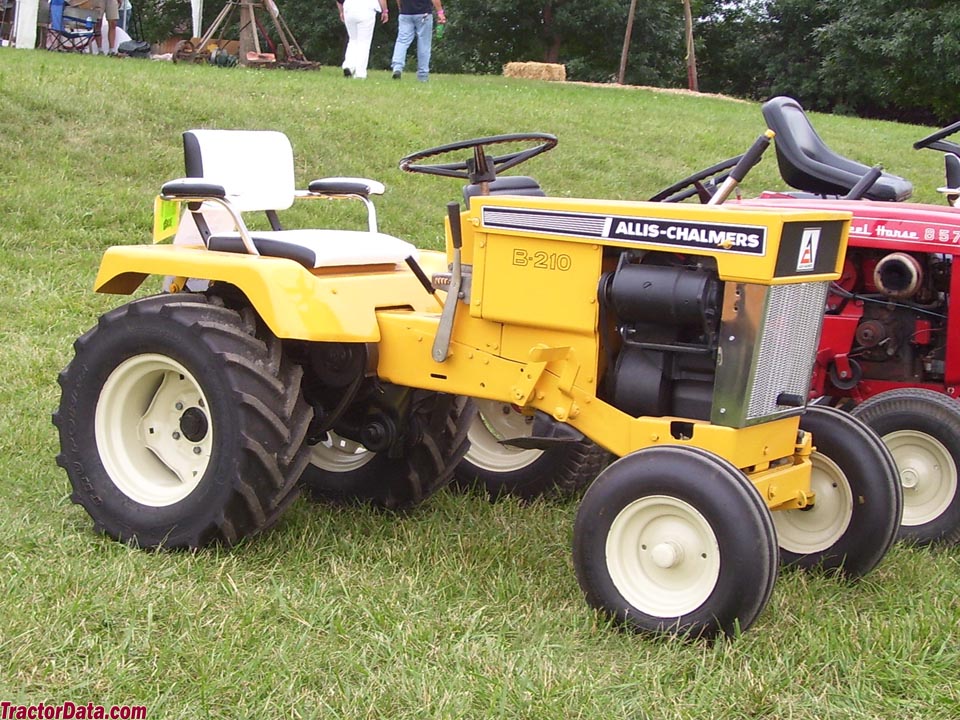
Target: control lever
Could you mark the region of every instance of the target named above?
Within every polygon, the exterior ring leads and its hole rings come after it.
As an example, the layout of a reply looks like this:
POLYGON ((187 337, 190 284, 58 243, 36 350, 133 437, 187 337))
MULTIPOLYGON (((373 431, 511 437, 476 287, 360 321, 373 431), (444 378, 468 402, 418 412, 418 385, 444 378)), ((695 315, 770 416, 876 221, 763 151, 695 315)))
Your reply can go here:
POLYGON ((860 200, 882 175, 882 165, 875 165, 865 174, 859 180, 842 199, 849 200, 860 200))
POLYGON ((759 136, 737 163, 715 193, 706 204, 711 205, 718 205, 723 203, 740 183, 749 171, 757 164, 768 147, 775 134, 773 130, 768 129, 765 133, 759 136))
POLYGON ((453 248, 453 256, 450 283, 432 349, 432 357, 435 362, 441 363, 445 361, 448 355, 450 342, 457 304, 459 303, 461 293, 462 273, 461 257, 462 235, 460 220, 460 206, 458 202, 452 202, 447 205, 448 217, 453 248))

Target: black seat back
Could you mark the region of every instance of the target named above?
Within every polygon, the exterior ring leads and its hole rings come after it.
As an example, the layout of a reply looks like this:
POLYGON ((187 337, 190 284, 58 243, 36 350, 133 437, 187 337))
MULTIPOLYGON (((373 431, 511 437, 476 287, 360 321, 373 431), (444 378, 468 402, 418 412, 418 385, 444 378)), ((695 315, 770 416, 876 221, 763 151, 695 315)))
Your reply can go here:
MULTIPOLYGON (((768 127, 776 133, 775 146, 779 169, 783 180, 795 189, 820 195, 846 195, 866 173, 870 171, 870 167, 835 153, 825 144, 813 127, 800 104, 792 98, 781 96, 767 101, 762 107, 762 112, 768 127)), ((904 178, 884 172, 864 195, 866 200, 903 201, 912 196, 912 184, 904 178)))
MULTIPOLYGON (((951 153, 945 154, 945 165, 946 181, 947 187, 952 189, 956 188, 960 188, 960 157, 951 153)), ((947 197, 951 204, 956 201, 958 194, 948 192, 947 197)))
MULTIPOLYGON (((489 195, 519 195, 544 197, 545 193, 539 185, 533 178, 526 176, 504 176, 489 183, 489 195)), ((482 184, 471 184, 464 187, 463 192, 466 208, 470 208, 470 198, 482 194, 482 184)))

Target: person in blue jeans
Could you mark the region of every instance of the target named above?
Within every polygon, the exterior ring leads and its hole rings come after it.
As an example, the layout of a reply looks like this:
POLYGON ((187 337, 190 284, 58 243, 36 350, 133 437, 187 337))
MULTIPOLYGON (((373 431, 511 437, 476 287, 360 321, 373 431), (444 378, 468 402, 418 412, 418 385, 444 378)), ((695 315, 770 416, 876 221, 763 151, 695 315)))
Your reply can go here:
POLYGON ((417 42, 417 79, 422 82, 426 82, 429 74, 433 25, 433 10, 437 12, 437 23, 446 24, 445 14, 440 0, 398 0, 399 12, 398 32, 391 62, 393 79, 400 79, 405 65, 407 51, 415 37, 417 42))

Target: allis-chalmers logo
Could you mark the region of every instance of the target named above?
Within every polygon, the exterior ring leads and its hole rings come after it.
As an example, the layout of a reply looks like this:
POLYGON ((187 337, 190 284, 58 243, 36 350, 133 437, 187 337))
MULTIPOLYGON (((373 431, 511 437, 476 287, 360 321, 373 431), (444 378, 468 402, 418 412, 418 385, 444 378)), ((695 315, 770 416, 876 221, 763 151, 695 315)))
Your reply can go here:
POLYGON ((797 271, 809 271, 815 268, 818 249, 820 241, 820 228, 806 228, 803 230, 797 264, 796 267, 797 271))
POLYGON ((603 237, 614 239, 684 247, 704 247, 744 254, 764 256, 765 248, 766 229, 761 226, 743 226, 718 223, 704 223, 676 220, 612 216, 607 218, 604 228, 603 237))

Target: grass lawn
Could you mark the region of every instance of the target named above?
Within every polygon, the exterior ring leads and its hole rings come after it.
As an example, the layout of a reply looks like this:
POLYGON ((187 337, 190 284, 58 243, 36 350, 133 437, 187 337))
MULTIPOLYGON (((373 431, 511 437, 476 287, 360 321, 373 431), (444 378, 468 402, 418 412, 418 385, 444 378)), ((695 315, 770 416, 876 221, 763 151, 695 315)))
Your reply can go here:
MULTIPOLYGON (((181 131, 198 127, 282 129, 293 141, 299 186, 324 175, 360 175, 382 180, 389 189, 377 205, 382 230, 425 247, 441 247, 444 204, 461 196, 458 181, 400 173, 396 162, 412 151, 478 136, 527 131, 552 132, 561 139, 558 148, 522 167, 553 195, 644 199, 683 176, 744 150, 764 128, 758 104, 640 90, 434 74, 428 84, 391 80, 387 71, 373 71, 365 82, 344 80, 337 67, 313 71, 259 71, 0 49, 0 423, 0 703, 144 705, 150 718, 792 718, 960 718, 960 550, 895 547, 876 571, 857 584, 795 572, 783 572, 766 611, 742 638, 711 644, 648 640, 609 628, 582 600, 569 555, 576 501, 490 504, 478 496, 443 493, 408 515, 297 502, 274 531, 231 550, 147 554, 94 535, 87 515, 70 501, 66 476, 54 463, 59 444, 49 416, 59 403, 58 372, 70 361, 72 341, 123 299, 90 291, 100 255, 110 245, 148 241, 153 197, 163 181, 182 174, 181 131)), ((917 199, 937 203, 943 168, 939 154, 910 147, 931 128, 815 115, 817 129, 834 149, 914 180, 917 199)), ((781 187, 772 153, 746 178, 744 194, 781 187)), ((307 224, 317 205, 290 210, 291 225, 307 224)))

